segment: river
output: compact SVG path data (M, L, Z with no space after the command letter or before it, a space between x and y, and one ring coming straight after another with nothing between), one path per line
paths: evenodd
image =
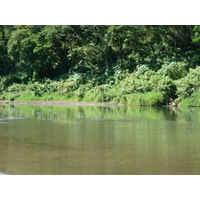
M200 108L179 108L175 109L160 107L138 107L112 106L108 107L104 106L52 106L10 105L0 105L0 172L4 174L19 175L91 175L165 175L191 174L200 175Z

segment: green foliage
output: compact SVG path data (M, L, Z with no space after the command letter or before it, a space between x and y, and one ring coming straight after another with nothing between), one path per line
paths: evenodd
M143 74L147 71L150 70L149 66L146 64L142 64L144 65L137 65L136 67L137 69L136 74L139 75Z
M161 91L165 97L166 101L166 103L170 103L168 102L176 98L177 97L176 94L176 84L168 77L164 77L166 78L162 78L157 84L156 91Z
M0 33L0 44L2 44L0 51L3 55L2 60L3 65L8 69L19 73L24 74L20 79L22 81L28 81L30 79L37 81L46 77L53 79L71 72L81 73L85 73L89 72L99 84L104 84L109 76L113 76L119 70L128 70L132 72L136 70L139 75L149 69L156 71L166 62L173 59L178 63L182 54L192 50L191 44L192 30L193 26L128 26L124 25L116 26L90 26L86 25L76 26L40 26L22 25L20 26L1 26ZM193 42L198 43L198 25L195 29L195 35ZM6 73L1 66L0 67L0 72ZM190 61L194 58L188 57Z
M183 77L187 74L187 69L186 71L188 64L189 63L181 62L170 62L172 63L167 63L162 65L161 67L162 68L158 70L158 74L162 75L163 76L167 76L173 80L175 80L179 79Z
M192 37L192 41L193 43L198 45L199 43L200 45L200 26L198 25L194 27L194 36Z
M142 93L149 92L153 90L157 91L158 92L162 92L165 97L166 101L166 103L170 100L175 98L176 96L176 86L172 79L171 79L168 77L163 77L155 72L154 72L150 70L148 71L147 71L143 74L142 75L132 74L122 81L120 85L120 93L123 95L134 93Z
M133 94L128 96L128 104L130 105L151 106L159 106L165 104L165 99L164 95L160 92L150 91L152 92L143 93L139 93Z
M185 98L192 98L192 95L199 91L200 83L200 71L198 65L200 65L200 26L138 26L116 25L104 26L88 25L64 26L59 25L53 26L43 26L22 25L18 26L0 26L0 98L4 100L28 99L31 100L53 100L57 99L79 101L110 102L118 102L129 103L139 105L154 105L167 104L172 101L180 102Z
M33 92L32 93L33 95L38 96L42 96L47 90L48 89L44 86L46 85L40 84L37 82L35 82L32 86L32 88L31 88Z
M185 97L187 98L182 99L182 101L180 101L180 106L199 106L200 104L200 91L194 91L196 92L192 93L190 97Z
M199 66L194 69L190 69L188 74L184 77L176 81L177 89L177 94L180 100L182 100L184 98L188 97L194 92L198 90L199 90L200 86L200 68Z
M14 93L22 91L25 91L26 89L26 85L20 84L14 84L10 86L9 86L7 90L9 92Z

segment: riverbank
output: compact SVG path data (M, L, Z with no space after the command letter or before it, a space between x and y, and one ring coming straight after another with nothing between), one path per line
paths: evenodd
M32 105L51 106L91 106L140 106L155 107L159 106L160 107L200 107L200 101L199 97L195 102L195 98L194 97L188 98L184 99L180 104L173 102L166 105L144 105L132 104L122 103L104 102L100 103L96 102L82 102L64 101L0 101L0 105Z
M157 105L140 105L128 104L120 103L104 102L100 103L96 102L81 102L63 101L0 101L0 105L33 105L50 106L88 106L141 106L154 107ZM177 104L173 102L167 105L159 105L162 107L200 107L200 103L199 105L195 105L191 98L186 98L181 104Z
M94 82L77 83L73 76L65 80L56 81L52 80L43 80L40 82L28 82L25 84L2 85L2 91L0 91L0 100L3 102L11 102L6 104L27 104L42 105L46 104L55 105L103 105L112 105L143 106L166 106L170 105L191 106L200 106L200 90L199 92L200 84L200 66L194 69L190 69L186 77L174 80L167 76L165 77L158 73L150 70L142 74L131 73L126 75L122 80L118 80L113 83L99 84L99 85Z
M13 105L54 105L63 106L61 105L66 106L122 106L125 104L119 103L100 103L84 102L76 102L60 101L0 101L0 105L6 105L4 104Z

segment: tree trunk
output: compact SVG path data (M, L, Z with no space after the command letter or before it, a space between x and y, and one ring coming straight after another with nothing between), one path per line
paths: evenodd
M106 55L104 56L105 60L106 69L108 70L109 69L109 65L108 60Z

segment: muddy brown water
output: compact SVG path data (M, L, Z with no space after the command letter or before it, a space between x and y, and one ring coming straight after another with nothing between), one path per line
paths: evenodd
M200 174L200 108L191 108L193 109L181 108L174 109L166 108L137 107L77 106L52 106L18 105L0 105L0 172L4 174L29 174L34 175L39 174L44 175L48 174L57 175L95 174L104 175L157 175L165 174L169 175L174 174Z

